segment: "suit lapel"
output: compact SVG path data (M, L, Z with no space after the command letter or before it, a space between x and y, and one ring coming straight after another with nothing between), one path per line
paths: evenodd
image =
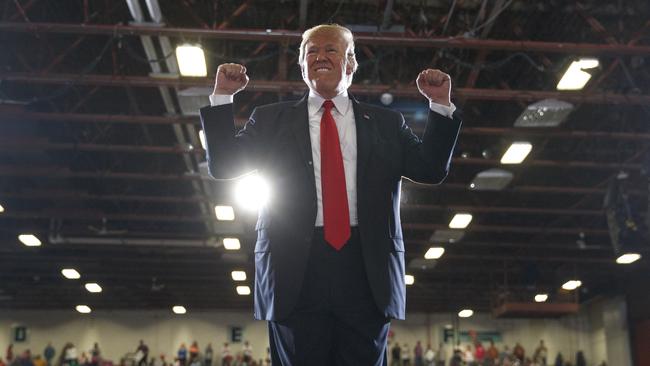
M354 111L357 140L357 185L361 182L366 170L367 164L372 148L372 144L374 131L373 116L365 106L357 101L351 94L350 96Z
M293 132L298 144L301 155L303 159L304 166L307 168L311 182L315 185L314 170L313 172L312 152L309 125L309 120L307 104L307 94L302 99L295 103L288 111L287 120L291 123Z

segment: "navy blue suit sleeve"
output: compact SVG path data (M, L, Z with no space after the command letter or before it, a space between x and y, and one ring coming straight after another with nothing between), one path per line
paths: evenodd
M402 175L407 178L420 183L437 184L443 181L448 173L452 156L462 122L455 112L453 118L448 118L429 110L429 116L422 139L418 138L406 124L402 116L401 124L399 132L402 146L404 150L402 166L403 170Z
M244 128L238 132L235 128L232 108L232 104L200 108L200 115L206 142L207 158L210 175L216 179L233 179L249 173L258 168L262 149L264 145L259 134L259 129L256 125L256 110L254 110Z

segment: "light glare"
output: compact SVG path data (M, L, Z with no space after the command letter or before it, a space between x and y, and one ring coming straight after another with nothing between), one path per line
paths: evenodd
M18 236L18 239L26 246L41 246L41 242L35 235L29 234L22 234Z
M259 174L253 173L254 174L249 174L239 179L235 188L235 194L237 202L247 210L253 211L257 210L268 202L270 191L268 183Z
M85 305L77 305L75 309L80 313L86 314L91 312L91 308L89 306Z
M98 293L102 292L102 289L100 285L96 283L86 283L85 286L86 290L92 293Z
M236 281L245 281L247 277L245 271L232 271L231 274L233 280Z
M0 204L0 213L3 213L5 211L4 207Z
M557 90L582 90L591 77L591 74L582 70L595 68L599 66L599 61L596 59L581 59L578 61L573 61L557 85Z
M546 302L548 298L548 295L546 294L537 294L534 298L535 302L541 303L542 302Z
M470 223L472 220L472 215L468 213L457 213L452 219L450 223L449 224L449 228L456 229L463 229L467 227Z
M68 279L78 279L81 277L79 272L78 271L74 269L69 268L67 269L62 269L61 272L64 277Z
M183 306L177 305L172 307L172 311L176 314L185 314L187 311L185 307Z
M182 76L201 77L207 76L207 70L204 53L200 45L194 45L184 44L176 48L176 55L180 72Z
M405 284L408 285L413 285L415 281L415 279L413 275L405 275Z
M528 155L532 149L532 144L528 142L513 142L511 145L502 157L500 162L503 164L520 164Z
M241 246L239 239L235 238L224 238L223 241L223 245L226 250L238 250L242 247Z
M425 259L437 259L441 257L444 254L445 250L443 247L430 247L424 255Z
M474 312L470 309L462 309L458 314L459 317L463 318L467 318L472 316Z
M249 286L238 286L237 285L236 290L239 295L250 295L251 291Z
M579 280L570 280L565 283L562 286L563 289L571 291L576 289L582 285L582 282Z
M641 255L637 253L627 253L620 256L616 259L616 263L621 264L630 264L640 259Z
M221 205L216 205L215 208L215 214L218 220L223 221L233 221L235 218L234 210L233 207L229 206Z

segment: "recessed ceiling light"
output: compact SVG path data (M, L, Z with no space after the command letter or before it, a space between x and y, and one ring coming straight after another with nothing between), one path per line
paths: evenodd
M185 314L187 311L185 307L180 305L177 305L172 307L172 311L176 314Z
M405 275L405 284L408 285L413 285L415 281L415 279L413 275L407 275L409 274Z
M504 154L500 160L501 164L520 164L528 155L532 149L532 144L528 142L513 142Z
M556 86L557 90L582 90L591 77L591 74L582 70L593 69L599 66L599 61L596 59L580 59L580 60L572 62L563 76Z
M548 298L548 295L546 294L536 294L534 298L535 302L541 303L542 302L546 302Z
M98 293L102 292L102 289L100 285L96 283L86 283L85 286L86 290L92 293Z
M437 259L441 257L444 254L445 250L443 247L430 247L424 255L425 259Z
M176 55L180 72L182 76L202 77L207 76L207 70L204 52L200 45L184 44L176 48Z
M576 289L582 285L582 282L579 280L570 280L565 283L562 286L563 289L571 291Z
M630 264L640 259L641 255L637 253L627 253L620 256L616 259L616 263L621 264Z
M3 213L5 211L4 207L0 204L0 213Z
M251 291L249 286L238 286L237 285L236 290L239 295L250 295Z
M235 218L234 210L232 206L220 205L216 205L215 208L215 214L218 220L223 221L233 221Z
M470 309L462 309L458 314L459 317L463 318L467 318L472 316L474 312Z
M68 279L78 279L81 277L79 272L76 270L71 268L67 268L61 270L62 275Z
M233 280L236 281L245 281L247 277L245 271L232 271L231 274Z
M41 246L41 242L35 235L31 234L22 234L18 236L18 239L26 246Z
M235 238L224 238L223 241L223 245L226 250L238 250L242 247L241 246L239 239Z
M467 227L470 223L472 220L472 215L468 213L457 213L452 219L449 224L449 228L456 229L463 229Z
M91 308L89 306L85 305L78 305L75 307L76 311L77 311L80 313L86 314L91 312Z

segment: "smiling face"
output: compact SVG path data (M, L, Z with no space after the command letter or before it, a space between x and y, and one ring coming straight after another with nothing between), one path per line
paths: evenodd
M354 51L349 49L349 44L344 37L341 30L334 28L322 28L310 33L305 43L301 53L303 58L300 63L303 79L310 89L326 99L330 99L343 92L350 86L355 67L355 62L354 57L349 54Z

